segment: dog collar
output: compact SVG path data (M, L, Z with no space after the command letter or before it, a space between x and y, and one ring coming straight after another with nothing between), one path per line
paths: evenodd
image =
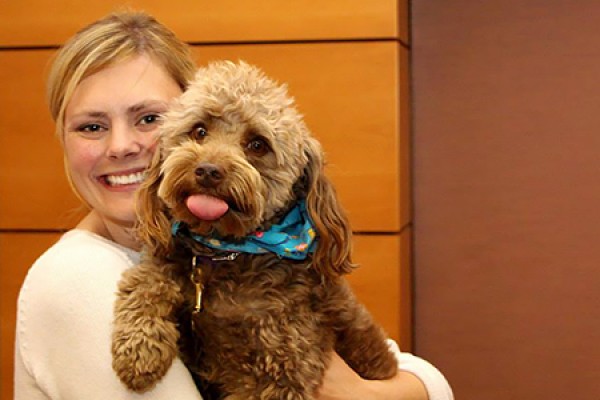
M316 232L306 210L305 200L301 200L287 213L279 224L272 225L268 231L257 231L239 240L231 241L216 237L207 238L190 232L187 226L182 221L176 221L171 228L173 236L181 235L190 237L197 242L214 249L230 252L238 252L254 254L274 253L280 257L298 260L305 260L309 254L315 251L317 240Z

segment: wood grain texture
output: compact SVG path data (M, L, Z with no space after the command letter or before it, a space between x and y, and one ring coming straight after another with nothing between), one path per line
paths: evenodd
M281 82L286 82L310 128L323 144L329 162L327 169L349 214L355 231L371 233L354 235L355 261L362 266L348 277L359 298L405 351L411 349L411 307L410 229L404 229L411 222L409 151L408 51L402 43L408 44L408 0L337 0L324 2L260 0L251 2L228 0L218 2L134 0L127 3L131 8L150 12L192 46L199 65L214 59L244 59L259 66ZM0 309L1 329L0 366L1 398L12 398L13 344L17 293L27 269L39 254L58 238L59 234L34 231L64 229L74 226L83 212L64 177L62 155L44 100L44 86L48 63L55 50L43 50L61 44L80 28L107 13L119 9L122 1L86 2L37 0L32 3L13 1L0 2L0 136ZM31 230L27 233L15 233L14 230Z
M347 277L357 296L391 337L397 341L403 351L410 351L412 347L412 282L411 259L411 229L405 229L401 234L389 235L354 235L355 254L354 261L360 266Z
M296 97L300 111L305 114L308 125L323 144L329 163L327 170L335 184L356 231L397 232L409 222L409 181L404 175L408 170L408 145L407 118L400 118L400 110L408 103L400 98L400 92L408 87L398 72L407 65L406 50L394 42L370 43L328 43L230 46L194 46L199 63L221 58L242 59L258 65L279 81L288 83L290 93ZM46 110L44 98L44 80L48 61L54 51L48 50L0 51L0 77L6 88L0 99L0 193L0 229L61 229L72 226L78 219L79 203L70 190L64 176L60 146L53 134L53 125Z
M73 225L77 220L79 202L71 192L64 173L61 147L54 135L54 126L47 110L44 95L46 67L53 51L8 51L0 51L0 80L3 86L3 92L0 98L0 191L0 229L62 229Z
M61 44L79 29L110 12L122 9L125 4L131 9L147 11L173 30L181 39L190 42L304 41L308 40L369 39L393 38L408 41L407 0L376 0L367 2L360 0L342 0L318 2L307 0L290 1L258 0L247 2L234 0L212 1L193 1L177 0L166 2L158 0L133 0L125 3L119 0L108 0L100 2L86 2L36 0L34 4L16 1L0 1L0 46L44 46Z

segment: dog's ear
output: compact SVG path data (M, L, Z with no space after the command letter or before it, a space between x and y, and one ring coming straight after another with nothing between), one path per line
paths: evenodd
M350 272L354 267L351 261L352 240L349 222L345 213L339 204L334 186L324 174L324 166L323 155L320 144L314 138L308 138L306 153L308 157L307 171L309 184L308 194L306 199L307 211L315 226L319 240L313 259L312 267L316 269L321 275L327 278L334 278L342 274Z
M153 157L150 167L148 168L146 177L137 192L136 199L136 209L138 221L136 230L138 235L149 254L161 258L165 258L170 251L172 239L171 234L171 223L167 208L157 194L162 178L160 170L161 158L160 150L158 148Z

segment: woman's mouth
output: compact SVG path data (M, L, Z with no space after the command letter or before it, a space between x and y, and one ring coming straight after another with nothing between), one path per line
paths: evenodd
M141 171L133 173L120 175L107 175L103 176L103 179L109 186L114 187L133 185L136 185L140 183L144 180L146 174L145 171Z

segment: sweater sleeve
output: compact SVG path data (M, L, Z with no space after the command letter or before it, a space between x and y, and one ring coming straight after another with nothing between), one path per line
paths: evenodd
M390 339L388 343L391 352L396 356L400 370L411 373L422 381L427 391L429 400L454 400L453 393L449 384L443 374L431 364L425 360L408 353L401 352L396 342Z
M88 238L71 235L46 252L31 268L20 292L18 306L15 359L15 399L103 400L108 399L156 399L175 398L184 400L200 398L190 374L181 361L176 360L166 375L153 390L140 395L129 390L122 384L112 369L111 342L113 311L117 283L123 270L132 265L126 254L113 246Z
M20 349L19 337L17 332L15 347L14 379L14 399L17 400L23 399L34 400L48 400L49 398L40 388L37 384L33 376L29 372L25 366Z

